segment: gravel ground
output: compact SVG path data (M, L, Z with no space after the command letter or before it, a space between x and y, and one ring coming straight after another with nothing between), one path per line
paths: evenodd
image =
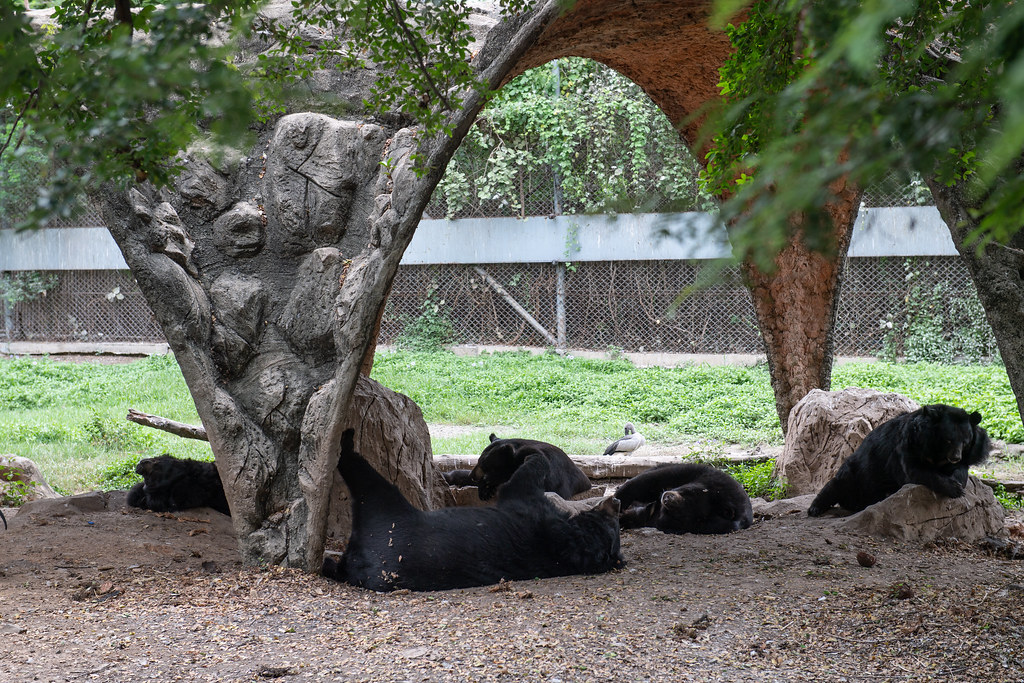
M8 516L11 526L0 538L0 681L367 681L925 681L1024 681L1024 561L995 557L969 544L918 545L839 533L833 519L812 519L801 513L757 521L752 528L726 536L669 536L649 529L622 533L626 568L606 575L551 579L433 593L377 594L283 568L242 568L228 519L207 509L173 516L125 508L116 495L109 509L85 514ZM857 563L857 552L871 553L878 562L868 569ZM1024 536L1020 519L1010 519L1010 530Z

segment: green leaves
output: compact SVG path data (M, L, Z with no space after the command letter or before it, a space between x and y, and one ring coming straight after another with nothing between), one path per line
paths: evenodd
M55 216L69 216L86 188L104 181L150 180L158 185L168 184L179 169L175 158L200 132L213 131L223 142L237 143L253 121L283 113L287 88L321 68L357 69L370 62L384 74L373 87L367 105L383 110L402 113L423 127L428 135L449 132L448 115L460 107L467 89L482 89L472 73L468 3L458 0L294 0L294 21L273 21L255 16L258 0L219 0L204 4L136 0L129 16L118 15L115 0L66 0L56 5L51 19L43 25L31 26L20 3L2 0L0 6L0 124L0 160L6 167L26 140L48 157L48 175L19 227L39 227ZM240 70L234 63L234 38L244 35L277 45ZM509 2L510 13L526 9L523 2Z
M20 11L12 18L15 30L7 34L4 50L14 69L11 77L0 80L0 100L6 104L2 117L11 134L6 145L0 142L0 154L12 155L26 135L49 155L53 171L49 182L42 188L21 227L44 224L51 217L69 215L77 199L91 181L130 177L147 178L160 185L169 182L177 168L173 158L192 141L202 120L214 120L214 129L222 133L245 131L252 99L235 70L227 65L231 47L212 39L218 21L233 21L253 6L251 0L207 5L145 3L135 9L130 22L112 20L113 0L67 0L56 7L51 22L42 27L28 28Z
M698 166L669 120L636 85L612 70L588 59L568 58L530 70L507 84L481 113L448 168L434 201L443 198L448 216L479 211L518 216L552 214L557 203L562 213L661 211L704 209L714 205L709 197L698 195L696 184ZM481 206L469 206L475 197Z
M866 187L894 168L910 169L949 183L961 183L977 199L983 234L997 238L1017 231L1024 223L1024 177L1016 170L1024 150L1024 39L1024 7L1019 3L930 0L810 2L791 0L751 4L748 22L727 30L737 51L722 70L722 92L727 106L719 121L706 177L708 190L733 197L722 210L726 221L744 217L730 236L735 247L762 267L770 267L775 250L793 231L792 216L803 214L809 220L800 225L809 242L829 246L821 237L831 229L823 218L833 194L827 186L847 181Z
M261 74L288 80L304 77L317 68L357 69L371 64L385 74L373 84L366 106L380 111L401 112L425 128L429 134L441 132L449 134L448 114L462 106L465 88L482 91L484 86L476 80L471 64L469 15L470 5L459 0L295 0L296 13L303 21L286 24L257 23L257 31L279 43L278 54L261 56ZM310 29L317 29L324 39L313 40Z

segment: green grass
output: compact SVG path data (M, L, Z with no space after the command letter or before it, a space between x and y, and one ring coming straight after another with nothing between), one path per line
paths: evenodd
M783 440L765 367L691 366L672 369L634 367L626 360L589 360L546 354L508 353L471 357L398 351L378 354L372 375L380 382L416 400L428 422L473 427L467 433L433 440L435 453L480 453L491 430L504 437L523 436L554 442L573 454L598 454L632 420L651 443L682 446L705 456L724 443L779 444ZM179 457L211 458L209 445L133 425L124 420L129 406L187 423L198 423L197 413L174 359L168 355L121 365L74 364L44 360L0 360L0 452L27 456L38 463L53 486L65 492L125 486L133 481L132 467L139 458L167 452ZM901 393L921 403L949 403L980 412L992 437L1024 443L1024 433L1004 368L997 366L904 365L866 362L839 365L833 373L833 389L857 386ZM761 480L765 473L755 470L749 476Z
M480 452L486 444L491 425L502 426L499 437L527 436L557 443L571 454L600 454L609 441L622 435L624 422L633 421L650 442L677 443L702 439L743 443L781 443L781 432L766 371L758 368L694 366L674 369L634 367L628 360L595 360L567 358L551 354L506 353L473 357L458 357L452 354L422 354L395 352L378 354L372 377L393 389L409 396L419 404L427 421L479 426L484 428L477 436L434 441L436 452Z
M126 460L135 460L166 452L179 457L211 459L212 454L207 443L183 439L127 422L124 417L130 407L188 423L199 424L198 413L172 356L155 356L128 364L70 363L41 359L0 359L0 453L12 453L32 459L40 466L50 484L59 491L71 493L98 488L118 488L122 482L103 484L104 470Z

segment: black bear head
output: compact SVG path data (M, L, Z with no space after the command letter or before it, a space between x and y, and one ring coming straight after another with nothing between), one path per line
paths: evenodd
M514 472L523 463L523 457L517 457L515 446L511 443L499 439L494 441L484 449L470 475L471 480L478 486L478 492L481 500L488 500L494 497L499 486L509 480Z
M660 506L653 524L661 530L688 530L702 526L705 521L712 517L734 518L736 512L731 503L724 499L720 491L710 489L701 483L693 483L665 491L660 497Z
M159 456L143 459L138 462L135 468L135 472L147 480L165 478L171 475L178 461L170 455L165 453Z
M940 404L922 406L912 422L915 440L919 446L914 449L923 463L938 467L951 464L959 464L965 455L965 449L971 445L975 438L975 433L981 420L981 415L976 411L969 414L961 408Z

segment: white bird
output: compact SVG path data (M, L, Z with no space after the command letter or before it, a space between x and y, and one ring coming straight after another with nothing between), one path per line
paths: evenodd
M618 439L607 447L604 452L605 455L622 454L627 454L631 453L645 444L645 437L637 431L633 423L629 422L625 424L625 436Z

